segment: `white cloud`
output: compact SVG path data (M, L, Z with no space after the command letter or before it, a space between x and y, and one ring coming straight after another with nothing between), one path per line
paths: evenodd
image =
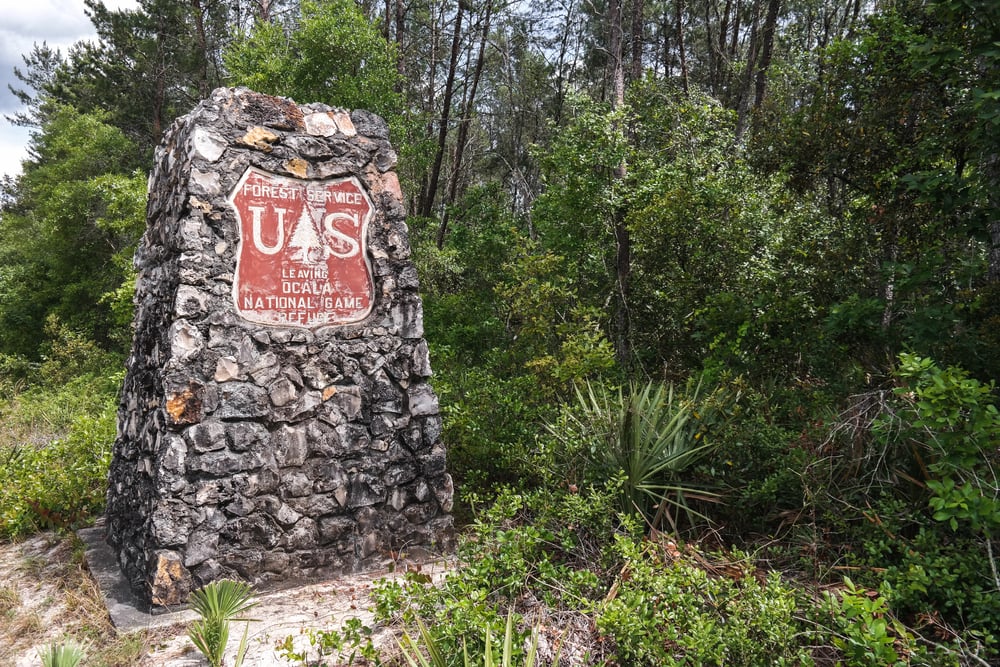
M4 10L2 22L5 30L16 35L45 35L52 41L72 40L91 31L92 27L85 13L85 6L82 0L32 0L24 2L18 2Z
M13 74L13 67L23 68L22 54L28 54L35 43L47 43L50 47L59 49L65 55L69 46L81 40L94 38L93 28L86 14L84 0L0 0L0 82L0 116L19 110L19 101L8 91L8 84L19 84ZM26 158L25 146L29 133L23 128L12 126L6 119L0 118L0 173L13 174L20 171L20 161ZM137 0L104 0L105 6L113 9L137 7Z
M28 132L27 128L12 127L5 121L0 121L8 127L0 127L0 174L14 174L20 172L21 166L21 161L27 157L25 147L28 140Z

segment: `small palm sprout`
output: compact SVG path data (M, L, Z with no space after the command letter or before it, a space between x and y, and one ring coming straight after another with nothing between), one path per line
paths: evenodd
M407 633L400 642L404 660L409 667L447 667L451 662L444 657L442 648L423 622L418 617L417 622L420 641L427 655L421 651L416 640ZM483 655L477 660L470 659L467 647L463 647L463 666L474 667L480 665L484 667L512 667L515 653L514 642L514 616L512 610L507 617L502 649L500 656L493 656L493 639L491 629L488 625L485 634L485 643ZM531 634L531 641L521 667L535 667L537 659L537 651L539 638L538 629L534 628ZM559 659L557 654L551 667L558 667Z
M212 582L192 593L189 600L191 607L201 618L193 622L189 628L188 634L195 646L207 659L210 667L222 667L224 654L229 638L230 622L235 621L248 621L233 664L238 667L242 664L246 654L249 624L249 619L239 617L256 605L251 601L252 593L251 587L243 582L224 579Z
M41 651L40 656L43 667L77 667L85 656L85 651L84 646L78 643L73 639L61 644L53 643L46 647Z

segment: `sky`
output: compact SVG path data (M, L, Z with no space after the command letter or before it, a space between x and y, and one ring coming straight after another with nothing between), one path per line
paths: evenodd
M33 44L45 42L51 47L56 48L65 56L69 46L80 40L96 38L91 24L85 12L84 0L0 0L0 100L0 173L13 175L20 172L20 162L27 157L26 148L29 137L27 129L13 126L5 117L21 109L20 103L7 86L21 87L13 72L14 67L25 68L21 55L31 52ZM110 8L132 8L136 6L136 0L104 0L104 4Z

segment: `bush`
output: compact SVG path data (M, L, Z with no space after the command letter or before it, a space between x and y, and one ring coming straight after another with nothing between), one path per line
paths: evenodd
M805 504L803 474L814 457L807 447L802 447L803 432L778 423L771 413L771 401L755 392L745 392L733 409L733 416L719 425L714 434L716 449L693 470L697 477L713 482L721 497L721 502L705 509L706 513L731 536L736 538L755 533L767 534L780 522L782 513L800 510Z
M435 644L458 665L465 645L471 654L483 654L483 628L504 626L504 611L523 605L539 611L539 602L549 609L584 611L594 599L602 597L617 564L605 550L616 529L614 506L618 491L614 485L581 493L555 493L543 491L528 495L502 491L493 504L481 510L458 546L458 565L439 583L431 587L428 576L412 572L401 582L382 582L374 592L377 619L399 618L411 626L422 618L429 627ZM514 645L521 648L526 633L518 632ZM523 658L518 647L513 658ZM481 502L473 497L473 508Z
M827 592L825 608L832 616L834 628L833 644L843 654L845 667L866 667L873 665L900 667L910 664L910 658L915 646L915 638L889 611L887 598L892 590L886 583L877 594L855 586L849 578L844 578L845 589L837 596Z
M893 610L907 618L932 617L975 635L986 646L996 648L997 638L993 634L1000 625L1000 594L990 574L990 567L985 564L989 556L980 541L946 535L932 527L921 527L914 539L898 542L898 550L885 574L885 578L893 587Z
M97 397L90 395L98 404L89 406L93 414L79 413L70 419L64 435L48 443L17 442L0 445L0 536L13 537L49 527L72 527L84 524L104 507L107 477L116 425L116 404L111 396ZM38 409L40 404L55 400L51 394L45 402L36 397L26 401L28 412Z
M615 644L620 664L662 666L687 665L789 665L812 664L805 629L796 616L796 595L794 589L784 584L777 573L759 574L750 567L731 562L722 576L713 576L685 556L673 542L640 544L620 537L618 547L625 564L613 595L596 608L597 629Z
M693 513L687 497L695 495L711 499L711 495L693 485L685 475L689 468L712 451L713 447L709 434L727 400L722 391L702 392L700 384L685 393L671 386L648 381L645 385L613 390L590 383L576 389L577 403L564 412L561 420L548 426L548 430L562 446L563 455L556 458L562 461L582 460L586 481L601 483L623 472L622 496L619 510L627 515L637 510L654 529L666 523L676 530L681 511L693 523ZM566 468L576 468L571 462Z

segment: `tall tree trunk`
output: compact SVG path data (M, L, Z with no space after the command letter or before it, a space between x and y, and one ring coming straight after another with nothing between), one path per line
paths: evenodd
M255 13L256 20L262 23L271 23L272 19L272 14L273 0L254 0L253 3L257 10Z
M736 0L733 15L733 24L727 52L727 61L728 65L725 75L725 82L727 105L734 105L738 100L738 91L733 91L733 69L732 64L738 61L737 55L739 44L739 38L742 14L741 0Z
M781 0L769 0L768 9L762 35L762 51L756 74L756 80L753 110L758 111L765 97L767 72L771 62L776 22L780 10Z
M434 123L436 104L436 87L437 57L440 34L439 28L442 16L436 13L433 0L429 11L430 23L429 27L430 35L429 61L424 111L427 117L426 133L428 137L434 134ZM429 194L430 171L424 171L421 180L421 187L416 210L417 214L422 214ZM442 1L440 12L444 11L444 5Z
M406 59L404 55L405 13L406 10L404 0L395 0L395 33L394 37L397 51L397 72L399 76L399 80L397 83L397 92L401 92L402 87L402 83L406 75Z
M670 16L669 7L665 5L661 19L660 32L660 39L662 43L662 47L660 51L663 67L663 77L668 79L672 77L673 71L671 53L671 42L670 37L672 21Z
M715 64L715 68L712 73L712 84L713 94L718 97L721 97L725 83L725 72L727 68L726 46L733 4L732 0L726 0L723 12L720 20L717 44L713 47L716 53Z
M608 48L609 53L610 77L612 92L612 105L614 109L618 109L624 105L624 76L622 19L621 12L622 0L609 0L609 16L608 21L609 25Z
M714 75L716 64L715 41L713 34L711 15L712 2L705 1L704 12L706 46L705 57L707 61L708 78L710 90L714 97L716 93Z
M1000 154L990 152L984 161L984 172L987 182L992 185L988 190L989 209L992 213L993 218L988 224L988 230L990 238L990 250L988 258L988 279L990 283L1000 284Z
M642 78L643 62L642 64L643 54L644 0L633 0L632 9L631 34L631 81L637 81Z
M738 93L737 114L737 123L735 133L735 138L737 145L741 142L747 126L750 104L751 89L754 79L755 65L757 61L760 37L759 25L760 13L760 0L755 0L754 6L750 40L743 79Z
M197 85L200 97L203 99L207 98L211 90L209 79L208 68L209 51L207 42L204 18L204 11L202 7L201 0L191 0L198 50L198 58Z
M675 0L676 16L676 26L681 75L682 89L685 95L689 95L688 75L683 26L683 8L684 10L683 0Z
M466 8L466 0L459 0L458 8L456 14L449 66L442 103L442 111L438 135L437 149L428 184L427 195L423 203L422 215L429 218L432 214L433 207L436 196L447 138L451 104L461 42L461 32L464 12Z
M151 129L153 145L158 144L162 136L164 123L164 109L166 102L166 95L167 57L164 51L164 42L166 30L164 23L164 18L161 16L157 18L158 22L155 41L156 45L154 72L154 84L153 97L151 101Z
M615 328L615 348L617 361L623 366L627 364L631 356L630 339L630 320L628 311L630 287L630 235L626 222L623 208L616 203L611 211L613 232L615 241L615 259L614 266L616 291ZM609 0L609 24L608 49L610 58L613 108L616 112L624 107L624 66L622 48L623 36L621 10L621 0ZM614 168L611 185L613 190L623 187L627 172L627 164L623 160Z
M567 8L566 18L560 40L559 53L557 61L556 86L556 99L554 115L554 122L557 128L561 125L562 110L565 97L566 62L566 58L568 51L570 33L573 25L573 21L571 15L571 8Z
M447 196L447 204L453 204L456 197L461 165L476 97L477 90L484 64L485 48L489 35L493 6L492 0L486 0L486 10L471 86L467 94L460 119L455 155ZM438 249L442 249L447 230L449 219L449 210L446 206L436 239Z
M883 288L884 306L881 323L882 331L888 331L893 319L896 293L896 277L897 271L896 264L898 260L898 243L895 228L889 234L890 238L884 251L884 264L889 271Z

